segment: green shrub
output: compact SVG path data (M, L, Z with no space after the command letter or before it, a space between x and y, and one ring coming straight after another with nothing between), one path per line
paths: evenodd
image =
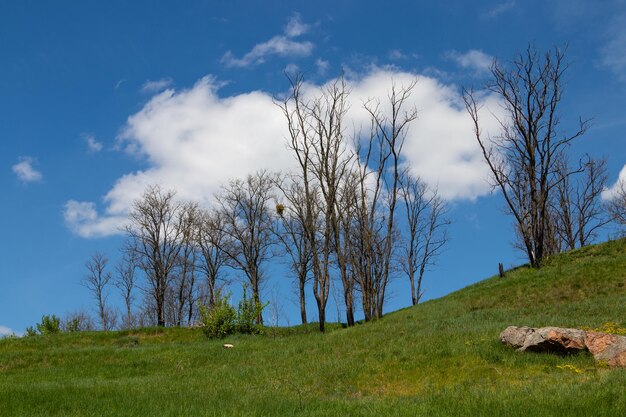
M267 305L262 304L252 296L248 299L247 294L247 286L244 284L243 291L243 296L238 306L236 323L237 325L237 332L245 334L263 334L263 325L259 322L258 318L260 318L263 310Z
M36 324L37 331L42 335L59 333L61 329L60 326L60 320L57 316L53 315L47 316L49 315L43 315L40 323Z
M203 331L208 338L222 338L234 333L236 329L236 322L237 314L235 310L229 303L229 296L223 297L218 295L214 304L209 308L202 306L200 308L200 313L201 319L204 325Z

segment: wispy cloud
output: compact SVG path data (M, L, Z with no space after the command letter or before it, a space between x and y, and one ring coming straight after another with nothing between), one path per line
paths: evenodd
M86 135L85 136L85 140L87 144L89 153L95 153L99 152L103 149L103 145L101 142L97 141L94 135L90 134Z
M308 41L301 41L294 39L308 32L311 26L301 22L300 15L296 14L291 17L286 26L282 35L275 36L265 42L260 43L254 46L249 52L238 58L230 51L226 52L220 61L227 67L236 67L243 68L262 64L268 57L273 55L285 57L304 57L310 55L314 47L313 43Z
M169 87L172 83L172 79L168 78L164 78L157 80L149 80L144 83L141 88L141 91L145 93L155 93L160 92L165 89Z
M30 182L37 182L42 180L43 176L41 172L34 168L34 166L37 162L35 158L27 156L19 157L19 162L12 166L12 169L20 181L27 183Z
M509 1L501 2L496 4L492 7L481 14L481 17L490 19L495 18L513 9L516 5L516 0L507 0Z
M317 70L318 74L322 76L326 75L327 72L330 66L329 61L318 58L315 63Z
M483 73L489 70L494 60L494 58L480 50L470 50L464 53L453 50L446 53L445 56L448 59L453 61L462 68L474 70L477 73Z
M400 50L398 49L393 49L389 51L387 55L389 59L396 61L400 60L404 60L408 58L408 55L407 55Z
M600 51L602 65L609 69L621 82L626 82L626 14L613 18L609 25L607 32L607 37L608 41Z

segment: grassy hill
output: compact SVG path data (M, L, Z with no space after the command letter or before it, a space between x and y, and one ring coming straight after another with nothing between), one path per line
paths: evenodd
M505 279L491 278L437 300L395 312L376 322L321 334L292 334L303 328L260 336L236 336L223 341L208 341L198 329L143 330L134 332L75 333L0 341L0 416L296 416L553 416L567 414L585 416L626 416L626 370L598 366L589 354L566 356L520 353L501 345L497 336L508 325L585 327L598 328L609 322L620 322L626 328L626 240L614 241L561 255L550 260L539 272L523 267L508 272ZM235 349L222 349L224 341L235 345Z

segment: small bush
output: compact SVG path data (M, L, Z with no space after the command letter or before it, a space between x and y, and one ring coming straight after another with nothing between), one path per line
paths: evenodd
M61 330L60 324L60 320L57 316L53 315L47 316L49 315L43 315L40 323L36 324L37 331L42 335L59 333Z
M263 310L268 304L263 305L253 297L247 298L247 286L244 286L242 299L239 303L237 313L237 332L245 334L263 334L263 326L258 320L261 316Z
M223 297L218 295L214 304L209 308L202 306L200 308L200 313L201 319L204 325L203 331L208 338L223 338L235 332L236 328L236 322L237 314L235 310L229 303L229 296Z

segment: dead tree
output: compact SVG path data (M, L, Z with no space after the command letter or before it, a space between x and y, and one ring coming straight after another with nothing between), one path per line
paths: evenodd
M564 52L556 48L542 55L531 46L514 59L509 68L494 62L491 69L491 82L487 84L487 90L496 95L501 101L506 117L500 120L501 134L492 137L481 129L479 106L475 92L464 90L465 106L472 120L475 136L491 174L493 187L502 191L508 212L514 217L517 231L532 267L540 267L545 256L550 224L550 202L560 180L555 174L557 161L563 158L569 145L587 130L588 122L581 120L572 134L564 134L560 129L559 109L563 91L563 76L567 66L564 61Z
M106 290L111 278L111 273L105 269L108 263L108 258L101 253L97 252L91 256L89 260L85 265L88 272L81 283L91 292L97 303L98 318L99 318L102 330L107 331L111 329L112 321L111 312L106 304L108 296Z
M331 266L334 260L339 220L337 209L339 187L346 174L350 158L346 148L343 121L348 108L347 96L349 92L342 78L325 86L312 97L308 96L303 90L304 82L301 76L290 79L292 93L279 104L287 120L289 135L288 145L299 163L304 195L305 235L311 248L313 277L313 291L317 306L320 330L325 331L326 309L331 282ZM345 271L345 260L340 253L336 260L342 275ZM347 318L349 323L353 323L353 307L347 305ZM316 201L320 203L319 224L316 220Z
M605 160L594 160L588 157L584 162L576 175L570 174L575 171L567 167L566 161L560 161L557 165L557 174L561 181L557 185L557 191L553 205L556 218L556 232L564 247L570 250L590 244L595 238L599 229L609 223L611 219L606 215L601 203L601 195L606 186L607 178Z
M117 274L115 279L114 284L119 290L124 301L125 309L125 316L123 320L123 326L128 329L135 327L132 312L132 306L135 298L134 291L136 284L136 275L137 261L135 258L135 253L126 249L122 250L122 257L116 267Z
M418 116L415 108L406 108L416 81L412 81L409 85L399 87L393 82L385 104L377 99L370 100L363 105L370 117L371 124L370 133L364 145L357 137L356 165L358 182L355 213L357 217L358 238L361 242L361 267L356 269L356 279L360 286L365 319L382 318L387 285L391 275L392 254L397 243L396 213L401 174L402 150L409 126Z
M178 215L180 217L178 222L180 229L180 249L178 259L178 266L176 270L176 326L180 327L186 314L188 324L193 316L195 296L194 298L195 284L195 272L197 250L196 243L196 233L197 219L199 215L199 209L197 203L192 203L188 202L181 205Z
M197 220L196 233L196 243L199 249L198 264L197 268L204 273L207 293L206 296L209 309L215 304L216 297L219 292L220 281L222 280L222 269L226 263L226 254L224 249L228 243L225 231L224 218L219 210L202 210Z
M148 285L147 292L154 302L157 326L166 326L165 307L166 295L171 288L171 284L174 277L175 268L179 265L179 257L181 250L182 229L180 224L181 218L179 214L181 207L181 203L175 201L175 191L164 191L158 186L149 186L141 198L135 201L129 216L130 224L125 228L129 243L129 250L132 251L145 275Z
M257 303L261 304L260 293L261 285L264 278L264 269L265 264L272 254L270 249L274 243L272 231L273 211L270 206L273 199L274 176L266 171L260 171L253 175L248 175L245 180L231 180L217 198L223 220L223 231L227 238L221 248L227 255L229 266L240 271L245 275L252 291L253 300ZM257 322L262 324L262 316L258 315Z
M447 230L450 222L446 215L447 209L445 203L438 195L436 190L431 190L418 178L407 173L403 178L401 190L401 197L404 202L406 218L406 233L400 266L410 279L412 305L418 304L423 295L422 285L424 274L429 266L433 265L437 257L442 251L449 240ZM500 263L501 274L503 274L502 265Z
M306 194L303 186L298 176L291 175L286 177L278 178L277 187L281 192L281 197L285 199L286 205L279 201L276 205L277 216L274 231L277 239L289 259L289 266L296 278L301 319L303 325L307 323L306 300L306 285L310 279L311 266L313 254L305 232L306 218Z

